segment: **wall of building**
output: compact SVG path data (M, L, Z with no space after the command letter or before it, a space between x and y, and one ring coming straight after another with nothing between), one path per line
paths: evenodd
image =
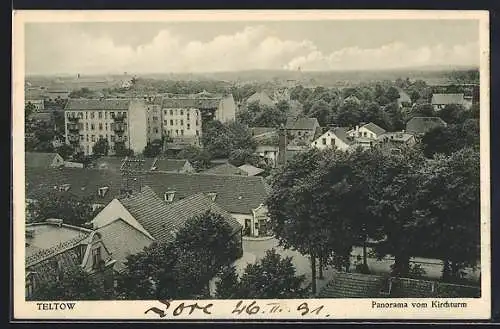
M341 150L347 150L349 147L349 145L345 143L334 134L330 132L328 132L317 138L312 144L311 142L311 146L319 149L323 149L335 147Z
M163 131L165 135L173 138L180 137L190 137L201 136L201 114L199 110L194 108L162 108L162 115Z
M217 110L215 114L215 119L220 121L224 123L226 122L233 121L235 120L236 110L237 107L233 97L230 93L230 95L223 97L220 102Z
M143 152L148 140L147 131L147 111L145 102L142 100L132 100L129 107L128 124L129 144L129 148L134 151L135 154L139 154Z
M147 105L147 137L149 143L155 140L162 140L162 116L161 105Z

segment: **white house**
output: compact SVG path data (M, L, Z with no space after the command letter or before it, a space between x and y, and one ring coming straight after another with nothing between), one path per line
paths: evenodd
M345 151L349 149L351 142L348 138L347 134L344 128L337 127L339 128L334 128L330 129L315 140L311 143L311 147L314 147L320 149L335 147L341 150Z
M356 138L361 138L361 137L375 140L377 139L386 132L386 130L373 123L370 122L370 123L359 126L357 126L353 129L349 131L347 133L349 137Z

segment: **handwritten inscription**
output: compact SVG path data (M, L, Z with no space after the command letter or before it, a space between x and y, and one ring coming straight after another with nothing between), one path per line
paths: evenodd
M210 309L214 304L210 303L205 305L201 305L197 303L191 304L187 304L183 302L176 306L177 307L172 307L173 312L172 313L173 317L179 316L183 314L191 315L196 312L202 312L205 314L211 314ZM158 301L164 305L162 308L152 307L145 311L145 314L148 314L150 312L154 312L162 318L166 316L171 306L171 302L166 300L160 300Z

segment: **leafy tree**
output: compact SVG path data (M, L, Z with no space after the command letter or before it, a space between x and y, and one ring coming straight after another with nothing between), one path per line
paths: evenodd
M257 263L247 265L238 285L238 287L234 297L248 299L279 299L304 298L308 296L308 287L304 287L305 275L297 276L295 267L292 263L292 257L287 257L283 258L273 249L266 251L266 256Z
M248 150L252 153L255 149L255 143L247 126L244 125L238 122L230 122L224 124L215 120L214 121L208 122L204 128L204 133L202 137L202 142L205 149L210 153L213 158L225 158L229 157L232 151L238 150Z
M433 117L435 114L434 110L431 104L427 103L422 103L424 104L416 104L412 109L411 113L411 117Z
M190 145L182 150L177 154L177 159L187 159L193 166L197 171L200 171L209 168L211 165L211 156L207 151L195 146Z
M290 112L290 103L288 101L282 100L276 104L276 108L282 113L284 113L286 114Z
M353 102L345 102L338 110L335 120L338 125L347 127L351 127L359 123L361 118L361 105L357 103Z
M35 112L35 105L30 102L28 102L25 107L24 116L25 114L25 124L29 122L30 120L31 115Z
M313 104L309 112L309 116L317 119L321 127L322 126L327 126L332 120L333 115L332 110L329 104L323 100L319 100L319 101Z
M129 149L126 147L124 142L116 142L114 147L115 149L115 155L118 156L122 157L129 156L133 156L133 150Z
M158 139L156 139L149 143L148 142L143 152L143 155L146 157L154 157L158 156L161 152L163 147L162 140Z
M390 129L393 131L399 131L405 128L405 123L403 118L403 114L400 109L397 103L394 102L389 104L384 107L384 111L388 118L390 123Z
M480 137L479 122L480 121L471 119L466 121L462 124L449 125L445 127L436 127L425 134L422 139L423 150L425 157L432 158L437 153L447 154L448 155L465 147L472 147L479 148Z
M67 193L62 194L55 191L51 191L48 193L40 197L36 202L28 204L27 210L31 215L32 220L35 222L42 222L49 218L61 218L65 223L78 226L84 226L86 222L90 221L94 214L91 207L93 201L89 198L79 198L71 194Z
M215 297L218 299L229 299L233 298L237 293L239 283L239 279L234 266L225 266L219 275L219 279L216 283L216 290Z
M109 297L98 282L82 269L77 266L64 268L61 280L51 280L42 282L35 291L33 295L30 299L43 301L52 300L101 300L109 298Z
M429 236L427 248L431 250L432 255L444 261L443 280L460 280L460 271L466 266L475 267L480 257L480 160L479 151L472 148L464 148L448 156L439 155L422 168L421 174L424 178L421 189L423 203L422 207L429 209L428 221L431 227L428 231Z
M399 93L399 91L394 87L390 87L385 94L385 95L390 102L394 102L398 100L400 96Z
M417 150L409 149L403 149L401 154L383 154L383 160L372 174L377 180L373 183L378 189L378 193L371 195L372 202L368 205L373 215L373 220L377 222L384 234L384 240L375 246L375 250L379 257L389 254L395 257L392 274L396 276L406 276L409 272L409 259L425 247L427 234L426 219L427 213L418 207L418 199L420 176L417 171L423 164L425 160Z
M106 138L99 138L95 144L93 145L92 152L94 155L101 156L107 156L109 151L109 144Z
M74 152L73 147L69 146L71 145L63 144L55 149L56 152L62 157L66 160L71 156L72 156Z
M468 114L466 109L461 105L457 104L448 104L442 109L438 112L437 111L437 115L447 123L450 124L454 124L463 123L463 122Z
M276 107L262 107L261 112L255 117L253 121L252 126L268 127L278 127L282 124L285 124L287 116L287 113Z

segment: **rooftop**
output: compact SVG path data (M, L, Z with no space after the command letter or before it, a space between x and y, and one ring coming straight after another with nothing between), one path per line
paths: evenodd
M369 130L377 135L380 135L386 132L387 131L374 123L370 122L370 123L363 125L362 127Z
M220 96L215 98L164 98L162 104L162 108L185 108L208 109L217 109L221 100Z
M257 102L261 105L272 106L274 106L274 103L272 99L264 92L256 92L246 99L246 103L248 104L253 102Z
M238 168L246 172L248 176L255 176L260 174L265 171L264 170L264 169L259 168L249 164L245 164L238 167Z
M182 159L176 159L158 158L153 164L151 168L151 170L159 171L172 172L177 172L181 170L185 165L188 160Z
M406 123L406 131L409 133L422 134L437 127L446 127L446 122L438 117L414 117Z
M212 168L206 170L201 173L203 174L224 175L233 175L248 176L247 172L229 163L225 163L216 166Z
M55 157L59 157L59 154L55 153L32 152L25 152L25 166L27 167L38 168L50 168L52 164Z
M309 118L304 117L296 119L291 118L287 119L286 125L286 129L293 130L315 130L319 125L319 124L316 118Z
M89 236L92 231L87 229L56 222L57 220L48 219L46 222L29 224L26 225L26 231L31 232L26 238L26 266L31 266L64 250L69 249L79 244Z
M458 104L463 104L464 102L464 94L460 93L461 94L457 93L453 94L433 94L431 102L434 105L439 105Z
M69 99L66 105L65 110L128 110L130 104L130 100L126 99Z

